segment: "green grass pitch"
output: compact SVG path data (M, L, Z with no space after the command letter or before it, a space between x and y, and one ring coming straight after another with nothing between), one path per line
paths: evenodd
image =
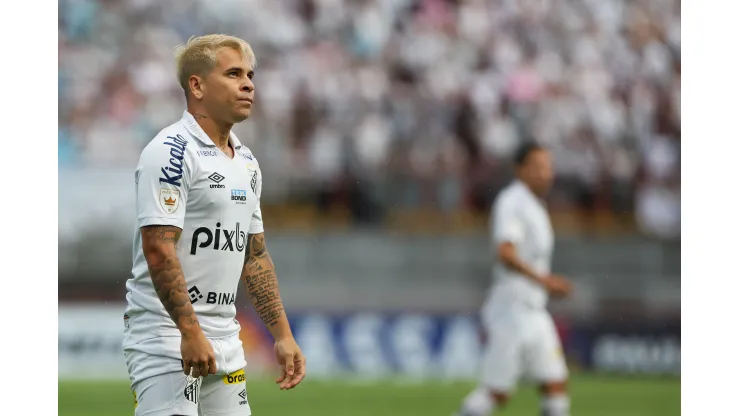
M291 415L312 416L435 416L450 416L457 408L461 400L474 385L470 383L405 383L396 381L376 382L363 384L339 380L329 382L307 380L293 391L281 391L270 381L248 381L247 385L249 401L255 416ZM680 378L649 378L576 375L571 380L572 415L619 416L667 416L680 415ZM59 416L133 416L133 398L126 382L87 382L59 381ZM528 386L521 386L509 406L498 414L509 416L539 416L536 391Z

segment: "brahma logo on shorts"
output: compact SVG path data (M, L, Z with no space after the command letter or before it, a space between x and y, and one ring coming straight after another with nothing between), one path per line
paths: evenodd
M226 374L223 379L224 384L230 385L234 384L243 383L245 382L245 374L243 369L240 369L230 374Z

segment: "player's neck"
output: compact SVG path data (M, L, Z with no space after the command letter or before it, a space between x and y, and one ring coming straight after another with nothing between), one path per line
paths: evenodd
M196 121L216 146L222 149L229 147L230 132L233 124L224 123L220 123L203 112L195 110L187 110L192 114Z

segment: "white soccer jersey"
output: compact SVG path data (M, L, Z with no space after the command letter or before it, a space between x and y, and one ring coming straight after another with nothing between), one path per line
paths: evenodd
M554 234L545 203L539 198L523 183L517 180L502 190L493 205L491 216L491 229L494 248L506 241L513 243L516 247L518 256L538 274L550 273L552 253L554 244ZM495 280L489 300L493 307L502 306L520 305L524 304L536 308L543 308L547 305L548 295L544 287L534 282L529 278L503 266L497 261L493 269Z
M235 296L243 265L248 234L264 232L259 204L262 179L258 163L248 148L242 145L232 132L230 141L235 151L233 159L221 151L203 131L191 114L185 111L182 119L161 131L143 150L135 173L138 223L134 241L132 278L127 281L127 314L143 314L153 336L180 336L179 331L163 306L155 291L143 252L139 227L154 225L168 225L182 228L182 234L176 248L192 304L205 335L212 339L238 334L240 328L236 319Z

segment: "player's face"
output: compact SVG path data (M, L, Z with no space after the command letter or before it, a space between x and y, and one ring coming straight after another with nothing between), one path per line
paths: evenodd
M208 108L210 114L222 119L226 122L236 124L248 118L250 114L254 98L254 86L252 79L254 73L253 69L241 52L231 48L221 48L218 53L217 65L206 78L204 93L204 103Z
M528 156L524 169L524 175L527 182L538 194L545 195L551 188L554 178L554 171L550 154L545 150L536 150Z

